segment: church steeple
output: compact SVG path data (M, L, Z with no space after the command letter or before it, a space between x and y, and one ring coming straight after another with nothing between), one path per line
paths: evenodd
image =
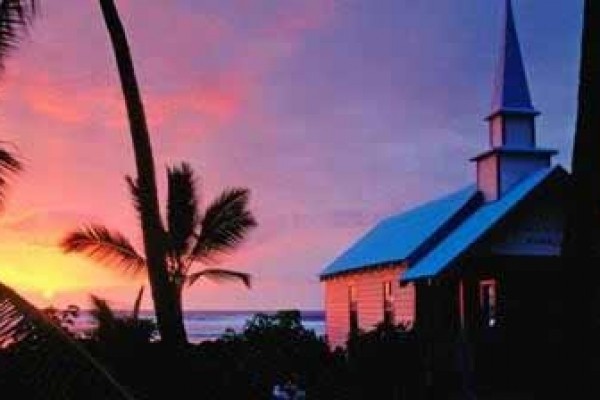
M513 12L511 0L506 0L505 17L493 93L491 114L486 118L489 124L489 141L491 149L471 159L477 163L477 176L478 186L488 201L496 200L509 190L522 179L542 168L549 166L555 151L536 147L536 139L535 118L540 114L533 106L527 80Z
M505 21L501 41L500 54L498 60L492 103L491 115L487 118L491 118L500 113L517 113L527 115L535 115L539 114L533 107L530 94L519 41L515 23L511 0L506 0Z

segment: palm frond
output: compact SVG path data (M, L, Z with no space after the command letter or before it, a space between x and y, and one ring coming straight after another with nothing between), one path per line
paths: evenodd
M106 265L120 267L138 273L145 269L146 264L144 257L140 256L127 238L118 232L112 232L107 228L102 225L91 224L76 231L70 233L61 241L60 246L65 253L78 253L86 255L92 259Z
M201 230L191 254L192 259L196 261L209 261L214 262L219 255L232 251L243 241L249 231L258 225L252 213L248 210L249 190L245 188L232 188L224 191L207 209L201 221Z
M251 287L252 280L252 276L250 274L241 272L224 269L216 269L213 268L209 269L205 269L195 273L188 275L186 281L188 286L192 286L198 279L205 278L214 281L218 282L231 281L239 281L243 283L247 288Z
M125 178L131 195L133 204L136 211L140 220L144 220L144 213L148 213L149 209L143 206L148 204L147 198L145 199L148 195L148 193L144 194L143 190L138 181L138 179L135 179L130 176L126 176ZM166 236L162 223L159 218L158 225L162 235L164 240Z
M117 324L118 318L108 304L106 300L101 298L94 295L90 295L92 305L92 309L90 310L90 314L96 322L97 326L106 329L112 329Z
M12 153L5 149L0 147L0 208L1 208L5 198L7 185L11 176L18 172L22 169L22 164Z
M37 9L37 0L0 0L0 70L4 68L4 61L7 55L18 43L32 21Z
M130 176L126 176L125 178L130 192L135 210L141 215L142 209L143 200L141 196L141 191L137 182L137 179L135 179Z
M168 232L170 245L170 249L177 258L188 251L195 230L198 224L198 207L195 186L195 179L193 171L189 164L183 162L181 165L167 169L168 187L167 216Z
M139 290L136 298L132 312L132 319L137 321L138 319L139 321L139 316L145 287L146 286L142 285Z
M20 398L71 399L134 399L113 377L112 375L64 331L51 322L49 318L9 287L0 283L0 345L3 349L3 355L7 357L6 370L0 371L3 377L2 382L7 382L12 392L4 392Z

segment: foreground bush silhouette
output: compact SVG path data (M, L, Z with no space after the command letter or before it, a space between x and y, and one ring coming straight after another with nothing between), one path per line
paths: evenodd
M269 399L274 385L278 381L293 375L298 377L298 382L310 399L341 399L350 398L347 392L348 378L345 354L341 352L331 352L323 339L301 325L301 314L296 311L284 311L273 315L259 314L247 322L244 330L239 333L228 331L219 340L187 346L182 352L174 352L160 342L148 342L120 350L115 346L106 344L107 337L98 335L96 339L86 343L89 350L111 370L115 377L126 384L138 399L170 399L189 398L191 393L197 398L216 399ZM112 342L114 338L109 336L108 342Z
M367 399L411 399L418 398L422 373L420 369L421 364L419 356L417 337L415 333L403 325L394 325L387 323L381 323L372 331L351 334L347 343L348 365L350 380L354 398Z
M330 378L330 370L343 360L333 356L324 340L318 337L314 332L303 327L301 323L301 314L297 311L281 311L274 315L258 314L246 324L245 329L239 335L230 330L218 341L211 343L204 343L197 346L197 352L213 360L210 364L213 374L219 376L218 371L229 371L220 375L219 388L214 387L214 393L222 398L237 398L237 396L250 396L244 398L269 398L274 384L292 376L296 376L300 387L307 391L307 398L332 398L333 382Z
M110 368L118 379L134 389L134 394L141 399L189 398L191 392L195 397L211 399L270 399L274 384L293 376L308 399L333 399L346 400L373 399L417 399L421 380L416 339L413 333L400 326L381 325L371 332L361 333L350 340L348 350L338 349L331 351L323 338L302 326L300 311L281 311L273 315L258 314L248 321L242 332L227 331L220 339L189 346L182 352L172 352L159 342L144 343L134 351L115 354L115 346L92 345L92 352Z

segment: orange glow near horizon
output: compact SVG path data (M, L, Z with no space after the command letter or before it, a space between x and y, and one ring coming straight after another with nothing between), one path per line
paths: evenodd
M79 256L65 255L56 247L42 245L22 243L2 243L0 247L0 253L3 257L0 261L0 281L10 286L39 306L47 306L51 305L62 306L73 303L85 307L86 298L89 293L95 293L101 295L107 290L139 283L140 279L123 276L117 271L111 271Z

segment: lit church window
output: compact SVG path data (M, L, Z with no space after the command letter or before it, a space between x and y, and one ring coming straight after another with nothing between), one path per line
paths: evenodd
M493 327L497 325L497 288L495 280L486 280L480 282L480 307L482 324L486 327Z

